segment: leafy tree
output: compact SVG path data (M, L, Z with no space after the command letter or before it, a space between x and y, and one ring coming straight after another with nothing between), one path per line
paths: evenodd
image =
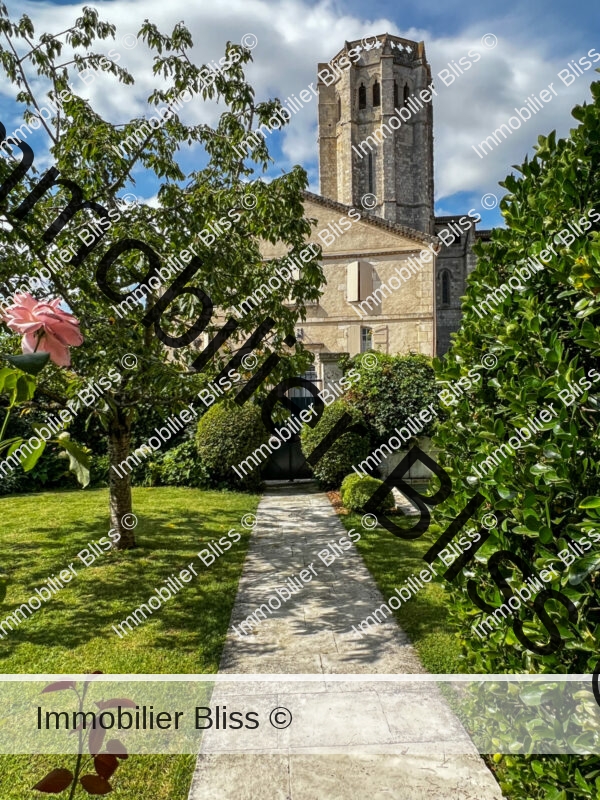
M582 556L570 560L569 544L586 541L600 526L600 325L600 81L591 84L592 102L574 108L572 114L579 124L566 139L556 139L555 133L539 137L535 155L502 182L508 192L500 205L507 228L494 230L489 243L477 245L478 266L469 279L462 324L447 358L436 364L437 378L454 382L489 352L497 358L497 366L458 401L435 437L442 465L453 477L453 494L433 515L444 530L477 491L485 498L476 516L494 513L499 523L463 574L453 582L451 609L461 627L470 669L476 672L590 673L598 662L600 549L596 543ZM537 576L542 569L555 569L556 577L545 586L561 593L576 607L574 616L557 598L546 599L545 610L559 634L560 647L530 600L481 638L470 628L490 615L473 605L474 592L495 609L507 600L490 573L489 557L503 549L523 559ZM510 759L509 768L523 772L506 781L517 797L546 797L543 787L566 799L597 796L598 759L566 756L541 763ZM556 414L514 452L497 450L533 417L552 404ZM524 584L523 571L506 556L499 567L510 593ZM490 293L512 279L512 290L496 293L496 302L483 306ZM480 478L472 469L496 451L496 464L479 470ZM561 777L555 793L552 775ZM515 730L501 735L519 739ZM575 793L565 787L577 785Z
M282 265L284 259L263 266L259 242L284 242L291 255L298 256L310 231L310 221L303 217L302 190L307 186L307 174L298 167L268 183L253 178L254 169L266 170L270 162L266 141L257 136L245 159L234 149L251 130L268 121L281 106L278 99L258 102L244 75L244 65L252 58L249 50L228 42L225 65L220 73L192 62L192 35L181 22L167 36L146 20L138 34L153 55L157 86L148 99L156 114L162 110L163 125L149 126L142 117L115 124L101 117L79 93L78 71L91 69L98 80L134 84L134 77L125 67L90 48L115 36L115 26L101 20L95 10L86 6L68 31L37 35L27 14L15 22L0 3L0 64L8 82L13 86L26 123L39 130L35 148L47 147L61 180L75 182L85 198L111 213L110 228L92 235L90 226L102 216L97 207L81 209L63 229L47 230L70 202L73 185L58 184L41 195L29 213L17 219L14 212L39 180L35 167L0 197L0 208L15 227L2 233L0 276L9 294L40 266L49 269L50 242L59 250L73 244L78 255L50 276L34 295L62 297L80 320L85 342L73 355L73 369L83 386L116 367L121 376L82 416L98 416L106 432L111 465L117 465L129 457L136 422L155 410L164 418L187 405L201 386L217 374L231 353L269 315L275 323L257 351L287 352L282 340L293 331L298 317L305 318L304 301L317 299L323 276L316 258L306 263L301 278L291 285L292 304L287 303L288 286L269 294L259 306L238 320L238 328L219 353L208 360L201 377L188 367L198 354L193 342L174 351L140 320L158 298L159 289L146 291L147 298L119 317L111 307L115 302L98 291L97 267L109 247L124 239L137 239L154 249L164 263L192 247L201 259L198 271L188 284L204 290L218 309L238 305ZM118 257L106 279L120 297L145 281L149 260L136 249ZM130 479L110 470L110 525L121 533L120 548L135 546L134 534L120 523L131 508ZM198 292L184 294L167 308L159 322L170 337L182 336L200 316L203 309ZM177 100L188 89L198 102L218 100L223 108L216 126L183 124L178 113ZM154 178L158 207L119 203L119 193L130 189L141 170ZM61 407L67 398L67 382L54 369L41 381L36 398L49 409ZM273 380L303 372L306 360L299 345L272 373ZM230 213L240 220L214 242L201 232ZM197 162L206 164L187 175L180 161L190 147ZM3 182L13 173L15 162L0 161L0 178ZM128 369L122 364L126 354L135 354L138 368ZM49 102L62 101L49 113Z
M404 426L408 418L416 415L430 404L439 409L435 378L430 359L421 354L399 355L389 355L376 352L368 353L368 368L363 361L365 353L348 362L347 367L354 365L360 373L361 378L348 392L345 397L350 406L359 409L374 433L374 439L387 438L393 432L394 428ZM433 420L424 426L422 435L426 436L432 431Z

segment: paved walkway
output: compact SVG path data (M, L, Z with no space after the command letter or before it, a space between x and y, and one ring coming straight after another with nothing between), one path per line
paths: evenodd
M502 795L494 779L433 683L376 683L366 680L352 683L221 683L216 687L210 705L222 704L231 710L258 708L262 724L254 736L211 729L205 734L188 800L450 800L501 800ZM325 495L307 486L270 488L259 504L257 525L252 537L231 620L236 627L292 576L313 564L313 579L249 634L239 637L230 628L220 666L220 673L407 674L425 672L412 645L392 618L359 639L350 629L384 601L354 545L327 568L317 553L347 534ZM287 730L275 730L267 724L269 708L288 706L295 717Z

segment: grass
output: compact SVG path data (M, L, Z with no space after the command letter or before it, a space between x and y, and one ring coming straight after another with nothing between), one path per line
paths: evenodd
M393 612L395 618L409 637L427 670L432 673L460 673L466 671L458 639L448 617L448 596L440 583L431 582ZM431 529L416 540L402 540L378 525L373 531L362 527L360 514L348 513L340 516L342 522L348 530L353 527L362 535L356 546L364 560L386 601L412 574L416 575L427 566L422 557L439 535ZM400 527L410 528L415 523L394 515L394 522Z
M137 549L126 552L110 551L86 567L76 554L108 533L107 490L46 493L1 499L0 570L9 574L8 592L0 608L0 620L33 595L35 588L45 585L45 579L73 564L78 576L30 617L0 640L0 671L6 673L85 673L97 670L107 673L216 673L248 544L249 532L241 526L241 516L256 509L258 497L253 495L174 488L133 488L134 505L139 521L136 529ZM125 762L115 775L113 798L125 800L186 800L196 756L134 756ZM68 756L0 756L0 784L2 800L24 800L34 797L29 788L51 769L70 765ZM165 578L192 563L199 575L122 640L112 629L152 595L154 588L162 585ZM196 555L211 540L225 535L233 527L243 538L207 568Z

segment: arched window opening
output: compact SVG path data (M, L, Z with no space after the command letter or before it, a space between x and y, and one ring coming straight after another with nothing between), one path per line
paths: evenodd
M373 93L373 107L379 107L381 104L381 93L380 89L381 89L379 82L376 81L373 86L372 95Z
M366 87L362 84L361 84L358 91L358 103L359 109L366 109Z
M410 90L408 84L404 84L403 97L403 105L405 106L407 105L410 94Z
M338 95L337 100L337 121L338 123L341 119L341 99Z

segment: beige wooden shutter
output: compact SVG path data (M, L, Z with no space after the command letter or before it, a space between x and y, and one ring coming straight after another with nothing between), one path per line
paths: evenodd
M355 355L361 352L361 325L351 325L348 329L348 336L347 345L348 351L351 356Z
M372 336L373 348L378 351L386 354L388 350L388 326L384 325L382 326L378 326L373 328Z
M346 282L347 300L349 302L358 302L360 299L359 288L360 290L359 281L359 262L357 261L348 263L346 271L347 278Z
M371 295L373 290L372 266L369 262L363 261L359 262L359 287L360 301L364 300Z

